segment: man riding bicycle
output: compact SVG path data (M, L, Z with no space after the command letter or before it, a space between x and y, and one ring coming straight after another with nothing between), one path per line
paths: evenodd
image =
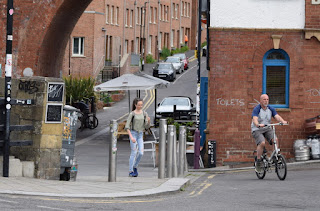
M252 116L251 130L253 138L254 138L257 146L257 159L255 163L255 171L259 173L260 172L262 171L263 163L261 162L261 158L265 144L265 140L267 140L268 141L271 146L274 137L273 136L273 132L271 128L267 127L264 126L271 123L272 116L273 117L278 121L284 124L287 124L287 121L283 120L283 118L279 115L278 115L276 111L273 107L269 106L269 98L267 94L262 94L260 97L260 104L258 105L253 109Z

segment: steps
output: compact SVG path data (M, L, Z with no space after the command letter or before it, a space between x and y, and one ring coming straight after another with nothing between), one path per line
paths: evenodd
M9 177L28 177L33 178L34 176L34 162L32 161L21 161L13 156L10 156L9 159ZM3 156L0 156L0 176L4 175L3 174Z

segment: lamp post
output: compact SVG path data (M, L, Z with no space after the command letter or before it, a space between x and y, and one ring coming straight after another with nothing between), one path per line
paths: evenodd
M157 43L158 57L158 61L159 63L160 51L160 46L159 45L160 41L159 43L160 37L160 25L159 14L157 18L158 20L158 38ZM160 0L158 0L158 13L160 13Z

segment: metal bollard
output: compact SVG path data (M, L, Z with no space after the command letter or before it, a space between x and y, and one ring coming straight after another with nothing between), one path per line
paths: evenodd
M110 123L110 137L109 156L109 164L108 181L111 182L116 182L116 171L117 153L117 142L118 124L116 120L111 120Z
M199 169L199 165L200 155L201 157L200 152L200 131L197 129L194 134L194 169Z
M185 149L186 151L185 143L186 131L186 127L184 126L179 126L179 171L178 173L179 177L183 177L184 176L185 158Z
M166 142L167 124L167 120L165 119L160 119L159 128L159 157L158 174L158 178L161 179L165 178L165 166L166 148Z
M174 126L174 131L173 146L173 152L172 150L173 158L173 177L177 177L178 176L177 163L177 139L176 126Z
M172 163L173 159L173 150L174 132L174 125L168 125L167 142L167 177L170 178L172 177L172 173L173 167Z

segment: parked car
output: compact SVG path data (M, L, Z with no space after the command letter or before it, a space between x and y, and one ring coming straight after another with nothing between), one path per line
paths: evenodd
M174 67L172 63L169 63L164 62L160 63L157 63L155 67L153 67L153 76L156 77L166 80L170 81L174 81L176 77L176 72Z
M192 119L192 117L195 112L195 108L193 102L190 97L180 96L170 96L172 97L167 97L162 100L161 103L158 104L158 108L156 110L156 118L173 117L176 119ZM176 111L177 111L174 115L174 105L176 105Z
M204 58L207 54L207 45L205 45L202 49L202 55Z
M175 56L170 56L166 58L165 62L167 62L172 63L177 73L179 73L179 74L183 72L184 68L184 66L183 68L184 64L180 58L181 57Z
M177 54L172 55L174 56L179 56L182 61L183 61L184 65L184 70L187 70L189 67L189 60L187 56L185 55L187 54L181 53Z

